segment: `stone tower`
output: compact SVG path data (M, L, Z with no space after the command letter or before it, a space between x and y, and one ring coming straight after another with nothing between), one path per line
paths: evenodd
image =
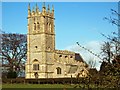
M47 10L44 3L41 11L40 11L37 5L31 11L30 7L30 3L28 6L28 15L27 20L28 18L28 23L27 44L27 61L25 67L25 78L28 79L34 79L39 78L37 79L44 78L67 78L76 77L79 75L80 77L84 77L88 75L87 65L84 61L79 53L77 53L65 50L56 50L55 47L55 42L54 17L54 8L52 5L52 10L50 10L49 4Z
M35 9L34 6L31 12L30 5L29 3L28 8L28 18L27 16L28 22L28 26L27 43L27 56L26 73L26 78L45 78L52 77L53 72L51 68L52 68L54 59L54 53L53 53L55 49L55 40L54 23L54 8L52 5L52 10L50 10L49 4L47 9L46 10L45 4L45 2L42 7L42 11L40 11L36 3Z

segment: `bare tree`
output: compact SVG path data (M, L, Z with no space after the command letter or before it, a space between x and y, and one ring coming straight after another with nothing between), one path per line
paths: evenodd
M8 65L9 67L9 71L14 71L18 74L21 70L22 69L24 68L25 63L26 59L27 45L26 35L24 34L17 34L7 33L3 33L1 36L2 39L1 43L2 47L0 53L1 58L2 56L2 64L4 65Z
M112 32L112 35L109 35L107 36L103 34L101 35L105 37L109 40L107 41L105 41L101 48L103 57L104 57L104 60L110 63L113 61L111 60L113 60L118 56L120 55L120 40L119 35L120 37L119 32L120 22L119 24L120 20L120 17L119 19L120 15L116 10L111 9L112 16L113 15L115 15L115 17L111 17L110 15L110 18L105 17L104 19L108 21L113 25L116 25L118 28L118 33L114 32Z
M112 31L112 35L105 36L107 35L103 34L101 35L103 36L108 39L106 40L108 41L105 41L101 48L102 52L101 55L102 53L103 59L104 61L102 63L100 69L100 74L104 76L105 76L105 80L106 78L106 77L110 80L116 81L117 82L120 78L119 79L120 71L120 62L119 64L120 56L120 45L119 30L119 26L120 28L119 20L120 22L119 18L114 18L115 17L111 18L113 17L107 18L105 16L105 20L107 20L114 25L116 25L118 28L118 33L115 32L117 31L113 32ZM112 9L111 10L112 14L116 15L118 17L120 16L120 14L116 11ZM111 86L111 83L114 83L111 81L110 84ZM118 85L117 83L116 88Z
M95 68L96 64L96 62L94 58L90 58L88 62L89 68Z
M113 53L111 51L111 43L109 42L104 42L103 46L101 48L102 52L103 60L108 62L109 64L111 61L111 60Z

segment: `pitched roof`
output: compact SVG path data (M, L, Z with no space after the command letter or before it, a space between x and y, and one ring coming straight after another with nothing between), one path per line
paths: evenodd
M75 53L75 60L82 62L84 62L84 61L80 54L79 53Z

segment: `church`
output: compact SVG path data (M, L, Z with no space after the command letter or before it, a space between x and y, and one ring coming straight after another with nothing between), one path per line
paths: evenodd
M27 29L28 27L27 40L27 60L25 66L25 78L28 79L32 79L39 78L37 79L44 78L65 78L78 77L76 76L82 77L86 77L88 74L88 66L79 53L72 52L67 50L56 50L55 47L55 30L54 19L55 21L54 14L54 8L52 5L52 10L50 10L49 4L46 10L46 8L45 4L43 4L42 9L42 11L40 11L38 5L37 7L37 3L35 7L31 12L30 3L28 6L28 15L27 20L28 18L28 22Z

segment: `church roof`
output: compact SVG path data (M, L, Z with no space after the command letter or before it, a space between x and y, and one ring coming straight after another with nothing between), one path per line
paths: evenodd
M84 62L84 61L80 54L79 53L75 53L75 60L82 62Z

